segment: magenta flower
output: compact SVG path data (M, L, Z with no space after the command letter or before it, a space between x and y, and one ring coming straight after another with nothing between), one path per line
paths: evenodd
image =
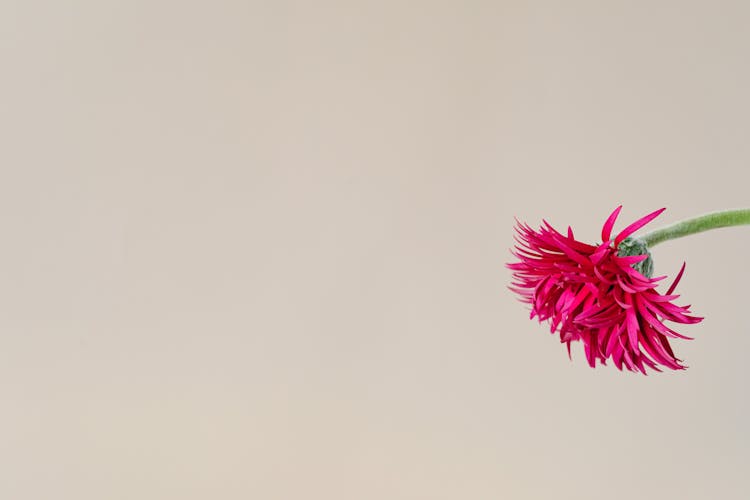
M582 341L589 366L595 367L598 359L603 366L609 358L617 368L646 373L646 367L659 371L661 366L678 371L685 368L675 356L669 342L670 338L689 339L665 325L665 321L683 324L699 323L703 318L689 316L689 306L678 306L672 302L680 296L671 294L683 275L684 264L665 295L656 290L657 284L666 276L651 278L651 259L645 244L629 236L662 213L664 209L658 210L634 222L612 239L611 233L621 207L617 207L605 222L601 232L602 243L596 246L577 241L569 227L565 236L544 221L539 231L517 221L517 244L512 252L520 261L506 265L513 271L513 282L510 288L531 306L531 318L537 317L540 322L548 321L551 333L559 332L561 342L566 343L569 355L572 341Z

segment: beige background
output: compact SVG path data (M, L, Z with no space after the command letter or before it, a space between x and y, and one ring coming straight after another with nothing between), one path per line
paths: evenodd
M687 260L682 296L706 322L682 330L697 340L675 344L689 371L646 377L586 366L579 345L572 360L505 288L514 214L536 225L543 216L593 242L613 206L624 203L623 223L666 205L657 225L718 208L747 206L750 156L750 6L745 2L407 2L4 1L0 6L0 231L0 499L519 499L748 498L750 459L747 293L750 231L740 228L665 244L655 251L657 271L672 274Z

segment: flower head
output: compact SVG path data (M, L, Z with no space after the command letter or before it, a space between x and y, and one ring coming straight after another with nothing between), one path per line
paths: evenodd
M660 209L630 224L612 239L611 234L621 207L617 207L604 223L601 234L602 243L596 246L577 241L569 226L566 235L559 233L546 220L538 231L517 221L516 245L511 253L520 260L506 266L513 271L513 281L510 288L531 306L531 318L537 317L540 322L548 321L551 333L559 333L561 342L566 343L570 355L571 342L582 341L589 365L595 367L598 359L602 365L610 358L617 368L646 373L646 367L659 371L661 367L677 370L685 368L675 356L669 343L669 338L690 339L665 326L664 321L691 325L703 319L689 315L689 306L678 306L672 302L680 296L671 294L683 275L684 265L665 294L660 294L655 288L666 276L652 278L650 255L644 245L629 236L665 211Z

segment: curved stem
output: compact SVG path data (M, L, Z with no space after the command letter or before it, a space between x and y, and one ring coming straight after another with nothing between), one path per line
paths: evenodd
M750 224L750 209L739 209L716 212L678 222L667 227L650 232L638 238L644 242L648 247L652 247L657 244L665 241L712 229L724 227Z

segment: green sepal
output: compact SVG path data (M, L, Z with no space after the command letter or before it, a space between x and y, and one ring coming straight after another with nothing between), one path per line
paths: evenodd
M618 247L618 256L625 257L623 256L647 255L647 259L632 265L633 268L648 278L653 276L654 267L652 258L647 245L643 240L629 237L621 242Z

